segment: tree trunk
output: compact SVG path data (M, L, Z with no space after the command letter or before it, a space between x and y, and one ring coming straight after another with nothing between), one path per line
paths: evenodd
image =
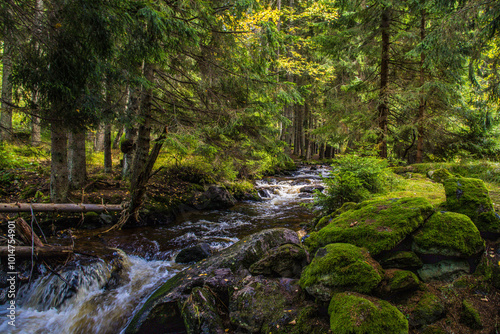
M34 87L32 93L32 100L31 121L31 146L39 146L41 143L41 122L39 108L38 103L39 98L38 87ZM35 8L36 12L35 17L36 33L41 35L41 18L43 11L43 0L35 0ZM35 50L39 51L39 43L35 41Z
M61 121L53 121L51 125L51 167L50 192L51 200L56 203L62 203L67 201L69 188L68 167L67 156L68 158L67 147L67 132Z
M69 136L68 155L68 160L69 180L71 188L76 189L80 189L84 187L87 180L86 159L86 149L85 145L86 133L83 129L82 131L78 131L70 132Z
M123 134L123 126L120 126L118 129L117 133L113 141L112 146L113 149L118 149L119 147L120 141Z
M10 78L12 71L12 57L13 49L12 42L8 39L12 36L9 34L10 28L8 28L6 38L4 38L3 67L2 83L1 102L0 127L0 140L8 141L12 139L12 108L9 104L12 103L12 84Z
M15 251L15 255L21 258L28 258L32 255L39 257L45 257L66 256L73 253L73 246L58 246L44 245L46 246L36 247L32 248L31 246L16 246ZM0 246L0 257L4 257L10 255L9 248L8 246Z
M128 115L129 121L125 129L125 138L120 147L123 154L123 158L122 177L124 179L130 178L132 172L134 155L135 155L135 151L137 132L137 128L132 125L133 121L137 117L140 106L140 88L134 88L131 92L126 114Z
M417 119L418 127L418 135L417 144L416 163L422 163L423 161L424 133L424 122L426 105L425 104L425 95L423 91L423 87L425 83L425 75L424 66L425 56L422 51L420 62L420 83L421 89L418 116L418 121ZM423 41L425 37L425 10L422 10L421 17L421 24L420 29L421 41Z
M135 153L131 177L131 192L135 184L138 180L139 175L146 163L148 157L150 146L151 124L152 96L153 92L151 86L142 88L142 96L139 114L141 121L138 128L138 134L135 149ZM154 73L152 64L145 64L144 69L144 74L146 79L151 85L154 79Z
M104 139L105 125L101 122L98 127L95 134L94 143L94 151L99 152L103 152L104 150Z
M74 213L91 212L102 213L100 212L122 211L124 206L120 205L111 205L89 204L58 203L0 203L0 212L9 213L32 212L59 212Z
M107 173L111 173L112 171L112 155L111 144L112 146L111 137L111 124L107 123L105 126L104 137L104 172Z
M388 103L388 81L389 71L390 31L390 9L386 7L382 11L380 28L382 36L381 43L382 43L381 60L380 86L379 99L380 99L378 109L378 120L380 133L379 140L379 154L381 158L387 158L387 146L388 124L388 116L389 112Z

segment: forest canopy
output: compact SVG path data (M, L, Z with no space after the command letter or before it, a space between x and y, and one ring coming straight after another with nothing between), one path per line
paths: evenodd
M287 163L293 157L324 159L346 151L377 155L398 163L453 160L468 157L498 160L500 146L498 136L500 85L498 71L500 51L500 3L496 1L385 0L353 1L337 0L241 1L83 0L4 0L0 5L0 34L2 57L2 84L0 131L2 143L22 139L34 146L46 145L51 151L51 199L56 202L65 202L70 188L82 187L86 179L85 141L101 142L105 170L110 170L113 140L121 144L123 177L130 181L132 189L141 187L141 178L151 171L160 151L168 151L178 164L188 156L197 156L199 161L225 173L227 177L254 177Z

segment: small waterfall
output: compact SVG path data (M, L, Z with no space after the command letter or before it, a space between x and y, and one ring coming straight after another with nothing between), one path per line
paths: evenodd
M149 261L133 256L129 257L121 251L119 255L122 264L120 269L101 261L87 266L78 267L73 270L67 271L60 275L64 280L53 274L41 278L33 282L30 286L20 291L19 305L16 316L16 327L9 326L6 321L0 324L0 333L45 334L53 333L62 334L70 333L81 334L107 334L118 333L125 325L135 309L144 298L160 284L165 281L182 268L168 261ZM2 319L7 319L4 315L0 314ZM2 311L7 308L2 306Z
M281 227L299 230L302 224L313 217L312 211L301 204L312 201L314 189L322 189L322 177L328 177L329 168L302 168L289 177L275 177L257 181L256 187L262 197L262 201L242 201L229 210L196 211L184 213L175 225L156 227L144 227L111 232L105 236L106 246L122 249L126 252L117 249L110 260L89 262L75 261L74 266L59 275L49 274L21 288L16 301L16 327L8 326L6 314L7 305L0 305L0 333L39 334L113 334L120 333L136 310L153 290L185 267L169 261L181 249L202 242L208 243L215 252L229 246L245 236L268 228Z

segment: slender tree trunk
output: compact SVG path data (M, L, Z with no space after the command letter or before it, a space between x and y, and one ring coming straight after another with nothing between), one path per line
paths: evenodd
M120 126L118 129L117 133L114 139L112 144L112 148L115 149L119 148L120 141L123 134L123 130L124 130L123 126Z
M107 173L111 173L112 171L112 155L111 144L112 146L111 137L111 124L107 123L105 126L104 135L104 172Z
M142 90L142 95L140 109L139 113L140 113L139 117L142 121L139 125L138 130L138 134L135 149L135 153L131 178L131 189L133 189L138 180L139 175L146 163L148 156L150 147L151 125L152 96L153 92L151 87L144 87ZM152 83L154 79L154 73L152 64L145 64L144 69L144 75L148 82Z
M67 201L69 188L68 167L67 156L68 158L67 147L67 131L61 121L53 121L51 125L51 167L50 190L51 200L55 203L63 203Z
M38 101L38 93L35 89L32 94L32 103L33 107L31 111L31 145L34 146L39 146L41 142L41 120L39 116Z
M319 160L323 160L325 157L325 144L323 143L321 143L319 147Z
M85 146L86 132L82 130L83 131L73 131L69 133L68 148L68 161L69 179L70 187L74 189L80 189L84 187L87 180L86 157L86 150Z
M33 107L31 111L31 145L36 146L40 145L41 141L41 122L39 109L38 103L39 98L38 87L34 87L32 94L32 103ZM43 0L35 0L35 8L36 12L35 17L36 33L40 34L42 31L40 22L43 10ZM39 51L39 46L38 42L35 42L35 50Z
M140 88L134 88L131 92L126 114L128 115L129 121L125 129L125 138L120 147L123 154L123 161L122 178L125 179L130 178L133 165L133 158L134 160L137 132L137 128L132 125L133 121L137 117L140 106L140 102L141 98L140 93L141 92Z
M98 127L95 134L94 143L94 151L99 152L103 152L104 150L104 139L105 125L101 122Z
M7 34L9 35L4 39L3 66L2 85L1 100L0 129L0 140L8 141L12 139L12 107L8 104L12 103L12 84L10 78L12 71L12 62L13 46L11 41L9 40L10 36L9 31L12 29L8 29Z
M426 106L425 103L425 95L423 91L423 87L425 83L425 75L424 66L425 56L422 51L420 62L420 83L421 89L418 116L418 121L417 119L418 127L417 152L416 155L416 163L423 163L424 134L424 122ZM420 29L421 41L425 40L425 28L426 20L425 22L426 15L425 10L422 10L421 17L421 24Z
M383 10L381 17L381 24L380 26L382 37L381 65L379 102L378 111L378 118L380 134L379 141L379 154L381 158L387 158L387 146L388 124L388 116L389 112L388 103L388 82L389 70L390 30L390 9L386 7Z

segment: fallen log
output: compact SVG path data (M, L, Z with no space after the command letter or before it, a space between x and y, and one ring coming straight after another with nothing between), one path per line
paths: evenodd
M19 218L17 219L16 220L16 227L18 232L21 236L21 237L26 244L32 244L33 242L33 245L39 247L43 247L44 245L43 243L35 233L33 233L31 228L26 222L23 218Z
M122 205L110 205L88 204L75 204L69 203L65 204L45 203L0 203L0 212L10 213L25 212L62 212L71 213L94 212L98 213L107 212L114 212L121 211L124 209Z
M73 246L56 246L46 245L44 246L36 247L32 248L31 246L0 246L0 257L13 256L17 258L24 258L31 257L32 253L38 257L46 257L65 256L73 253Z

